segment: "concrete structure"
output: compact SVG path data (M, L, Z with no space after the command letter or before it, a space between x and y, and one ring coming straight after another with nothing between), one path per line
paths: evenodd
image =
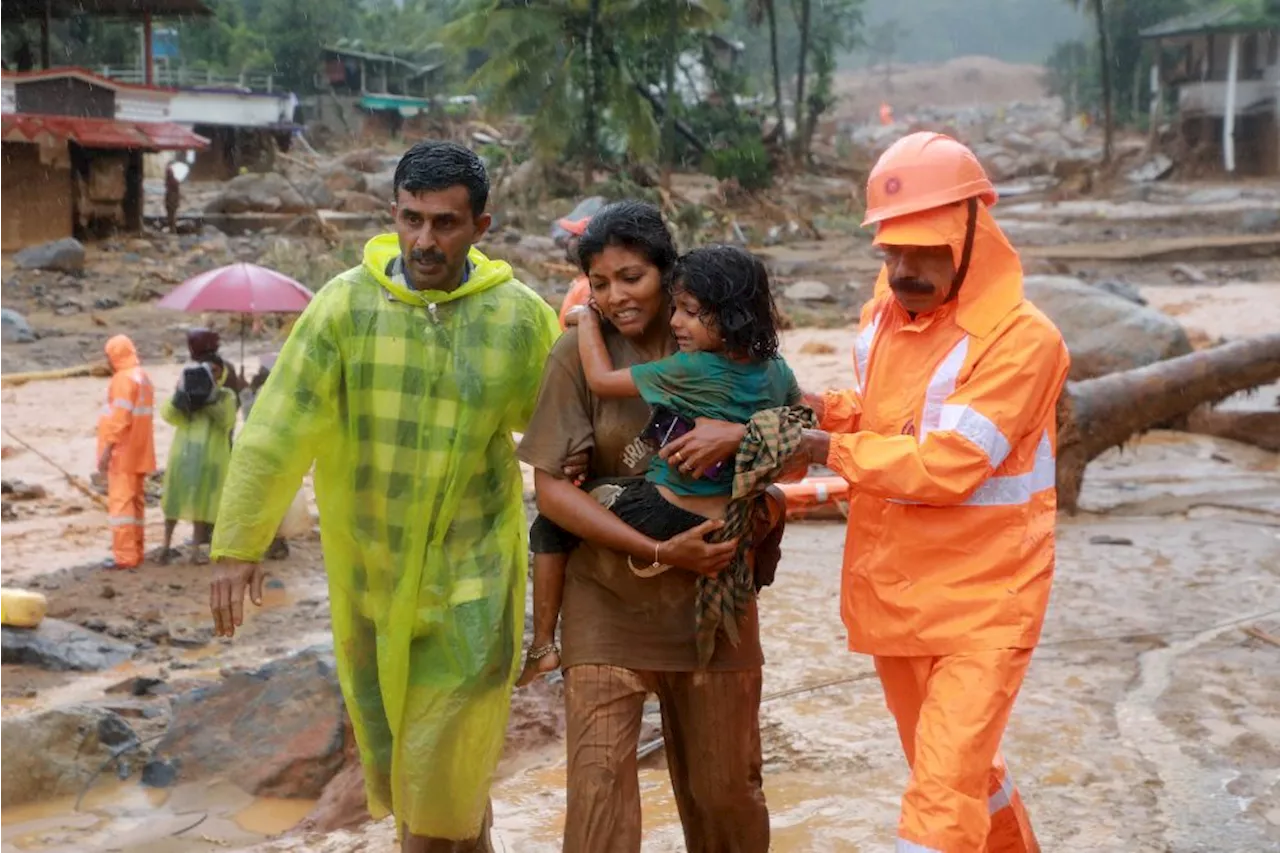
M317 95L306 100L304 108L308 124L335 135L362 138L383 138L421 130L421 124L431 109L443 62L420 64L393 55L372 53L342 46L326 46L322 51L321 67L317 79Z
M153 19L174 16L212 16L212 10L201 0L4 0L0 6L0 13L5 23L37 20L41 28L40 50L40 66L44 69L51 69L50 42L50 28L53 20L77 17L110 18L140 21L142 26L144 50L144 84L153 83L154 66L153 51Z
M1168 84L1177 87L1178 120L1183 138L1191 148L1203 145L1219 151L1224 171L1263 175L1280 174L1280 2L1269 0L1262 13L1251 13L1237 3L1223 2L1204 10L1175 18L1142 31L1141 38L1155 43L1162 61L1153 75L1154 104L1162 103L1161 88Z
M80 68L65 67L38 71L5 74L0 80L0 104L4 113L31 112L18 102L16 92L20 83L27 101L35 97L52 99L54 103L87 103L92 97L101 100L113 95L114 114L109 116L100 108L92 112L81 111L69 114L114 118L123 121L177 123L210 141L210 145L198 153L193 168L194 180L224 180L237 174L241 168L269 169L276 149L288 150L294 129L293 116L299 102L292 92L280 91L269 93L227 88L170 89L127 83Z
M0 118L3 204L0 208L0 229L4 251L69 236L85 237L105 230L138 231L141 227L143 203L143 153L170 150L196 150L206 147L207 140L166 119L170 113L169 95L161 90L122 86L75 68L68 73L39 72L4 76L4 110ZM145 119L120 117L131 114L146 115Z

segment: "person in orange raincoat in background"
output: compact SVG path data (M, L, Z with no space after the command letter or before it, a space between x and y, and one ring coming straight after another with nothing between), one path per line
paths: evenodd
M141 366L133 342L126 335L116 335L105 344L105 352L114 372L109 386L107 399L98 422L98 471L107 479L109 523L112 531L113 558L106 565L119 569L135 568L142 562L144 550L145 482L148 475L156 470L153 428L154 392L151 380Z
M573 281L563 300L558 314L562 331L566 328L566 318L570 310L581 305L587 305L590 297L590 286L588 278L585 274L580 274ZM572 264L577 265L577 245L589 222L591 216L576 220L562 218L557 221L558 225L570 234L565 247L566 259Z
M898 853L954 853L1039 850L1025 809L998 749L1044 621L1054 567L1056 403L1066 381L1070 359L1058 328L1024 297L1021 262L988 210L997 194L974 154L959 142L937 133L914 133L891 145L870 173L866 225L877 225L875 241L885 256L873 298L864 309L854 354L853 388L806 397L819 414L821 430L805 434L809 460L826 464L850 483L848 533L844 552L841 607L851 650L872 655L911 770L898 825Z

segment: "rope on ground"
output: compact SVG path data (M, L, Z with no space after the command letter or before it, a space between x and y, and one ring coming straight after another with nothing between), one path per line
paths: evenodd
M92 500L103 509L108 509L107 501L79 478L67 471L47 456L27 442L20 438L7 428L3 428L4 433L45 462L60 472L71 486Z

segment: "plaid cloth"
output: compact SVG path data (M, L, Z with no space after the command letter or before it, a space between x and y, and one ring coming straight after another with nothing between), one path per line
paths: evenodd
M722 631L735 647L739 641L737 625L755 589L754 580L746 557L753 544L753 509L766 488L781 474L790 458L799 450L804 429L817 428L817 418L809 407L796 406L764 410L755 414L747 425L747 431L736 455L732 499L726 511L726 523L716 538L721 541L739 537L737 549L729 568L714 577L699 577L696 602L697 646L700 666L706 667L712 657L718 632Z

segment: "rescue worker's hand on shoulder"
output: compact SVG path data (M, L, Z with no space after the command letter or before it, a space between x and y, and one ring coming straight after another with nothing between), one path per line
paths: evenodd
M215 636L233 637L236 628L243 624L245 592L248 591L251 601L257 606L261 606L265 573L260 563L252 563L235 560L225 560L215 565L215 574L211 584L210 606L215 626Z

